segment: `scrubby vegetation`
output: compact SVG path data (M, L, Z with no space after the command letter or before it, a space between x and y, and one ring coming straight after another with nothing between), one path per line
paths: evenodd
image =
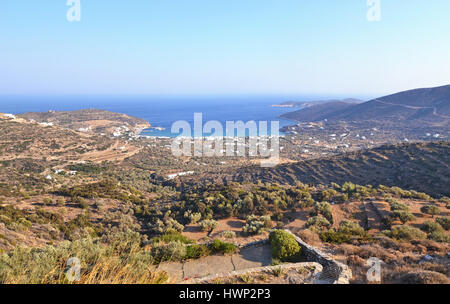
M194 224L198 223L201 219L202 216L201 213L193 213L191 212L193 211L189 210L184 213L184 217L187 219L190 224Z
M410 226L404 225L400 225L402 226L397 226L388 231L383 232L388 236L392 238L400 240L407 241L421 240L426 238L426 234L420 230L416 228Z
M331 224L333 223L333 218L331 206L328 202L320 202L315 204L314 209L311 213L312 216L316 216L321 215Z
M306 224L308 228L317 230L326 229L331 227L331 224L327 219L320 215L316 216L314 216L308 219L307 223Z
M434 217L436 215L440 213L439 207L438 207L434 205L427 205L423 207L422 206L421 210L423 213L431 215Z
M206 231L210 233L217 227L218 223L218 222L212 219L206 219L208 220L204 220L198 224L200 225L200 226L203 231Z
M231 243L224 242L218 239L215 240L209 244L198 244L179 233L175 232L173 232L154 238L151 241L151 247L150 251L155 263L174 261L182 261L192 259L197 259L214 254L231 254L237 251L237 247Z
M64 242L56 246L49 246L42 248L25 248L19 247L7 253L0 254L0 283L5 284L66 284L70 283L66 275L69 268L67 263L70 258L76 257L80 262L80 279L73 282L75 284L121 284L128 283L141 284L164 283L168 280L167 274L154 272L150 267L154 260L150 254L142 250L141 243L141 237L136 233L127 233L103 238L96 240L91 238L83 239L72 242Z
M338 244L347 243L354 239L367 239L368 235L364 229L357 223L349 220L345 220L340 223L338 230L333 229L321 232L320 237L322 241L332 243Z
M272 222L270 216L263 216L259 217L255 215L251 215L247 217L245 226L243 228L243 232L247 234L247 235L251 235L260 234L269 229L272 228Z
M382 250L382 246L401 252L417 255L439 248L441 256L449 244L448 186L430 175L409 181L406 186L427 191L426 185L434 185L428 194L396 187L406 183L407 178L396 181L380 178L386 170L409 178L410 170L399 171L392 159L402 155L416 159L427 169L437 156L444 162L442 151L446 151L449 143L386 148L362 153L363 162L369 165L375 177L369 178L358 173L361 165L352 153L332 159L313 160L306 164L282 165L272 170L262 169L264 179L249 167L250 178L240 171L234 175L241 163L232 158L233 166L219 164L222 160L193 158L185 162L165 157L167 148L153 141L112 139L104 136L82 136L70 130L0 121L3 133L0 148L0 283L67 283L65 272L69 257L78 257L82 262L81 283L152 283L165 282L168 276L154 272L155 265L164 262L183 262L216 254L234 254L238 245L265 238L270 229L292 228L312 244L338 250L352 246L360 246L359 257L381 256L387 261L390 257L389 252ZM274 256L274 263L297 260L301 253L294 239L279 229L269 234ZM199 174L185 179L167 180L166 175L178 171L192 170ZM232 179L214 175L215 166L233 171ZM355 263L362 262L355 255L349 260ZM349 181L366 181L367 185L359 185ZM381 202L378 208L366 202ZM422 159L414 151L426 153ZM380 180L388 182L389 186L384 186ZM129 147L123 151L121 145Z
M436 221L438 223L446 230L450 230L450 217L440 217L442 218L437 218Z
M237 237L236 236L236 232L232 231L223 231L221 234L222 237L227 238L229 239Z
M129 186L128 187L119 185L120 184L111 180L104 180L99 182L90 184L85 184L77 186L70 188L63 187L55 193L57 194L74 198L106 198L115 199L127 202L138 203L142 202L145 198L143 194L135 189Z
M217 253L230 254L236 252L237 248L234 244L224 242L218 239L215 239L210 245L210 249L211 249L213 253Z

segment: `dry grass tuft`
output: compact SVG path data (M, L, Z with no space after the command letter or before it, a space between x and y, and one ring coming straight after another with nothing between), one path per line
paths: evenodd
M108 244L102 243L101 240L85 239L69 242L64 242L57 246L49 246L42 248L17 248L9 252L0 255L0 284L71 284L65 275L69 269L67 263L71 257L77 257L81 263L80 268L80 280L72 284L160 284L168 281L168 275L164 272L154 272L153 257L142 249L140 235L135 233L124 233L113 237Z
M392 282L399 284L450 284L450 280L446 276L441 273L430 271L413 271L415 272L403 273L397 274Z

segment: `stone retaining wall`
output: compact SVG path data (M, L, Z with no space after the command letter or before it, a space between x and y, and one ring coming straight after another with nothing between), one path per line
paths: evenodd
M266 271L271 271L279 267L286 270L296 268L315 266L315 283L332 284L349 284L349 281L352 277L352 272L348 266L336 261L329 256L318 249L308 244L288 230L284 230L287 232L294 236L294 237L302 249L302 252L305 256L308 262L302 263L285 264L280 266L271 266L252 268L242 270L216 274L201 278L193 279L183 282L186 284L197 284L209 282L221 278L226 278L255 273ZM269 243L269 239L265 239L246 244L239 247L242 249Z
M320 263L323 267L323 271L320 277L321 280L328 282L332 284L349 284L349 281L352 277L352 272L348 266L338 262L333 259L328 255L320 251L320 250L309 245L290 231L288 230L284 230L294 236L296 240L299 244L302 249L302 253L304 254L308 261Z
M206 277L193 279L184 282L181 284L201 284L208 283L215 280L223 278L230 278L238 276L248 275L257 273L270 272L278 269L285 270L305 268L315 268L312 275L314 281L318 281L323 271L323 266L318 263L314 262L306 262L304 263L299 263L285 264L277 266L270 266L253 268L212 275Z

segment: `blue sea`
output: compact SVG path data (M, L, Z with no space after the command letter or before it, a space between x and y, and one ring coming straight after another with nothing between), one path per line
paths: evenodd
M225 121L241 121L245 122L252 121L279 121L280 128L287 125L292 125L293 122L278 118L281 114L295 110L295 108L284 108L272 107L272 105L291 100L305 101L317 99L321 97L305 96L246 96L178 97L156 96L54 96L48 97L38 96L0 96L0 112L18 114L27 112L66 111L94 108L127 114L147 120L154 127L161 127L165 130L148 129L140 133L145 136L174 137L179 134L171 134L171 125L178 120L188 121L193 127L194 113L203 113L203 123L210 120L215 120L221 122L225 128ZM270 122L269 124L269 136L270 134Z

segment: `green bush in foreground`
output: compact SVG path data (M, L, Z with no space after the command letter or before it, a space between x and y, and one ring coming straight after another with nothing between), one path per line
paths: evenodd
M281 230L273 230L269 235L269 240L271 245L272 253L273 258L278 259L282 261L291 261L299 257L301 252L301 248L298 243L295 239L293 235L285 231Z

